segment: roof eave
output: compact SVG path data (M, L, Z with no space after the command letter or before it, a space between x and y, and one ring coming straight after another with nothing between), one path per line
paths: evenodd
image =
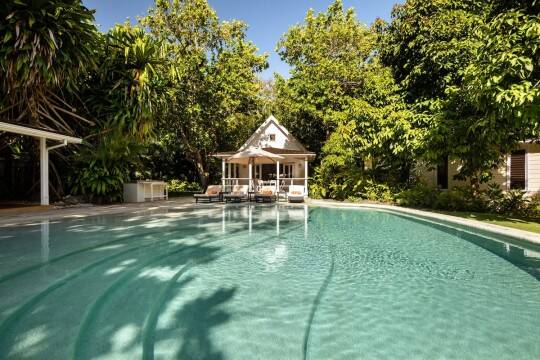
M82 143L82 139L66 135L56 133L44 130L37 129L5 122L0 122L0 131L8 132L20 135L24 135L39 138L43 138L70 143L78 144Z

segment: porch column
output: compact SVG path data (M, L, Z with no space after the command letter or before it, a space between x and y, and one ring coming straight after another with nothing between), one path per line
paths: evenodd
M248 181L248 187L249 191L253 191L252 182L252 173L253 165L251 160L249 163L248 176L249 180Z
M41 205L49 205L49 156L47 147L46 142L46 138L40 138L40 183L41 201Z
M222 159L222 188L223 192L225 189L225 184L226 168L226 164L225 159Z
M276 161L276 167L277 171L276 172L276 193L280 192L279 191L280 181L280 162L278 161Z
M304 159L304 178L304 182L305 194L307 197L308 193L308 160L306 156Z

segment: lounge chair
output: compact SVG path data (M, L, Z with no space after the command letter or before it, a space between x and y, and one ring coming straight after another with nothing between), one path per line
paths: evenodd
M206 192L202 194L193 194L197 204L199 201L206 202L220 201L221 197L221 189L222 189L220 185L210 185L206 190Z
M304 202L304 186L300 185L290 185L289 188L287 195L288 202Z
M231 202L238 202L247 201L248 199L248 185L235 185L232 192L228 194L224 194L223 197L226 203L230 201Z
M262 186L260 190L260 191L255 194L255 201L258 202L272 202L277 200L277 198L274 186Z

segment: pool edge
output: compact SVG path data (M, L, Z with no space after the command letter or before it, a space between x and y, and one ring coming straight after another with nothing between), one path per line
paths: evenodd
M540 245L540 234L512 228L471 219L466 219L454 216L427 211L391 205L379 204L351 203L339 202L320 200L310 200L308 204L316 206L333 207L361 208L383 210L417 216L440 221L453 223L463 226L470 227L493 234L531 243L536 245Z

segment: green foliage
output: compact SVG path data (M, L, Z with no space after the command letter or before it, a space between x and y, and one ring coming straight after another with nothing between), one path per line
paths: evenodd
M452 189L438 192L434 207L435 209L439 210L462 211L470 211L481 212L486 210L486 203L484 198L476 195L475 191L470 187L455 187Z
M397 194L397 204L403 206L433 209L448 211L487 212L502 214L506 214L520 216L537 216L538 202L535 198L531 199L527 198L524 192L519 190L502 191L499 185L495 184L489 184L487 188L479 194L470 187L456 187L452 189L442 191L424 184L419 183L414 186Z
M499 185L495 184L490 184L486 192L487 200L487 206L490 212L502 214L525 215L535 215L536 211L536 205L534 197L532 200L525 197L525 192L518 190L512 190L505 192L501 190Z
M426 185L422 183L419 183L414 186L408 189L404 190L396 195L396 204L403 206L425 208L433 208L437 200L439 190L435 188Z
M377 35L375 31L360 23L352 9L344 10L342 1L335 1L326 12L315 14L312 10L307 13L304 23L291 27L278 44L278 50L283 60L292 66L290 80L278 78L276 83L277 91L276 103L284 123L311 150L322 153L320 166L318 172L319 179L316 193L323 197L344 198L351 196L361 196L358 190L367 179L364 174L362 162L375 158L372 176L375 181L392 183L407 180L414 156L423 138L423 125L405 105L389 68L382 65L378 59L376 43Z
M163 65L160 43L148 35L140 28L126 24L116 26L101 38L97 60L98 66L81 86L85 105L89 115L96 119L97 126L86 129L88 146L75 153L72 158L76 165L74 174L70 179L74 192L84 195L92 201L103 202L112 202L122 200L122 183L130 180L140 164L140 157L144 150L142 141L150 136L157 116L165 105L163 97L165 90L164 84L156 68Z
M282 59L292 66L291 76L288 80L278 77L276 82L278 114L283 123L312 151L319 152L322 146L336 127L335 113L346 108L351 98L355 98L361 90L364 64L369 60L374 50L375 36L367 27L359 23L353 10L344 10L342 1L335 1L325 13L315 14L312 10L308 11L303 24L292 26L278 44L277 49Z
M141 146L122 136L111 136L99 142L97 146L86 145L77 150L74 169L69 179L74 194L80 194L92 202L105 203L122 201L123 191L123 183L130 181L130 173L138 161L138 155L141 150Z
M74 120L79 121L84 119L77 115L72 105L66 103L65 95L74 93L77 89L78 76L85 71L93 68L95 44L98 35L93 20L93 12L82 5L81 1L45 0L18 0L16 1L1 1L0 9L0 120L29 123L72 133Z
M402 88L409 103L414 104L422 109L429 110L429 102L435 101L445 96L447 86L458 84L462 81L463 70L470 62L478 45L471 37L472 32L487 15L490 9L490 2L481 0L408 0L401 4L395 6L392 12L392 20L390 24L381 26L380 30L382 34L380 50L383 62L392 68L395 78Z
M519 141L538 137L539 95L539 32L538 3L523 1L508 2L441 0L409 0L394 9L392 23L380 26L381 40L381 55L384 63L390 66L396 79L406 95L407 102L418 112L427 117L428 131L423 144L423 157L434 165L447 156L458 158L463 161L456 178L469 179L478 192L479 183L490 181L491 169L500 163L504 154L514 149Z
M540 218L540 193L535 194L529 198L529 205L528 212L531 216L532 217L536 218Z
M177 146L182 147L187 159L194 165L204 186L207 181L212 163L211 155L219 150L233 149L249 136L248 132L254 130L258 116L261 85L255 75L267 66L266 56L257 54L257 48L245 38L246 25L240 21L220 22L215 12L208 4L206 0L181 0L172 2L166 1L157 1L155 5L141 21L151 31L152 35L166 43L167 57L171 63L167 76L170 83L167 111L163 115L160 126L163 132L175 136Z
M169 181L168 182L169 195L186 192L200 192L202 189L199 183L195 182L190 182L183 180L174 179Z

